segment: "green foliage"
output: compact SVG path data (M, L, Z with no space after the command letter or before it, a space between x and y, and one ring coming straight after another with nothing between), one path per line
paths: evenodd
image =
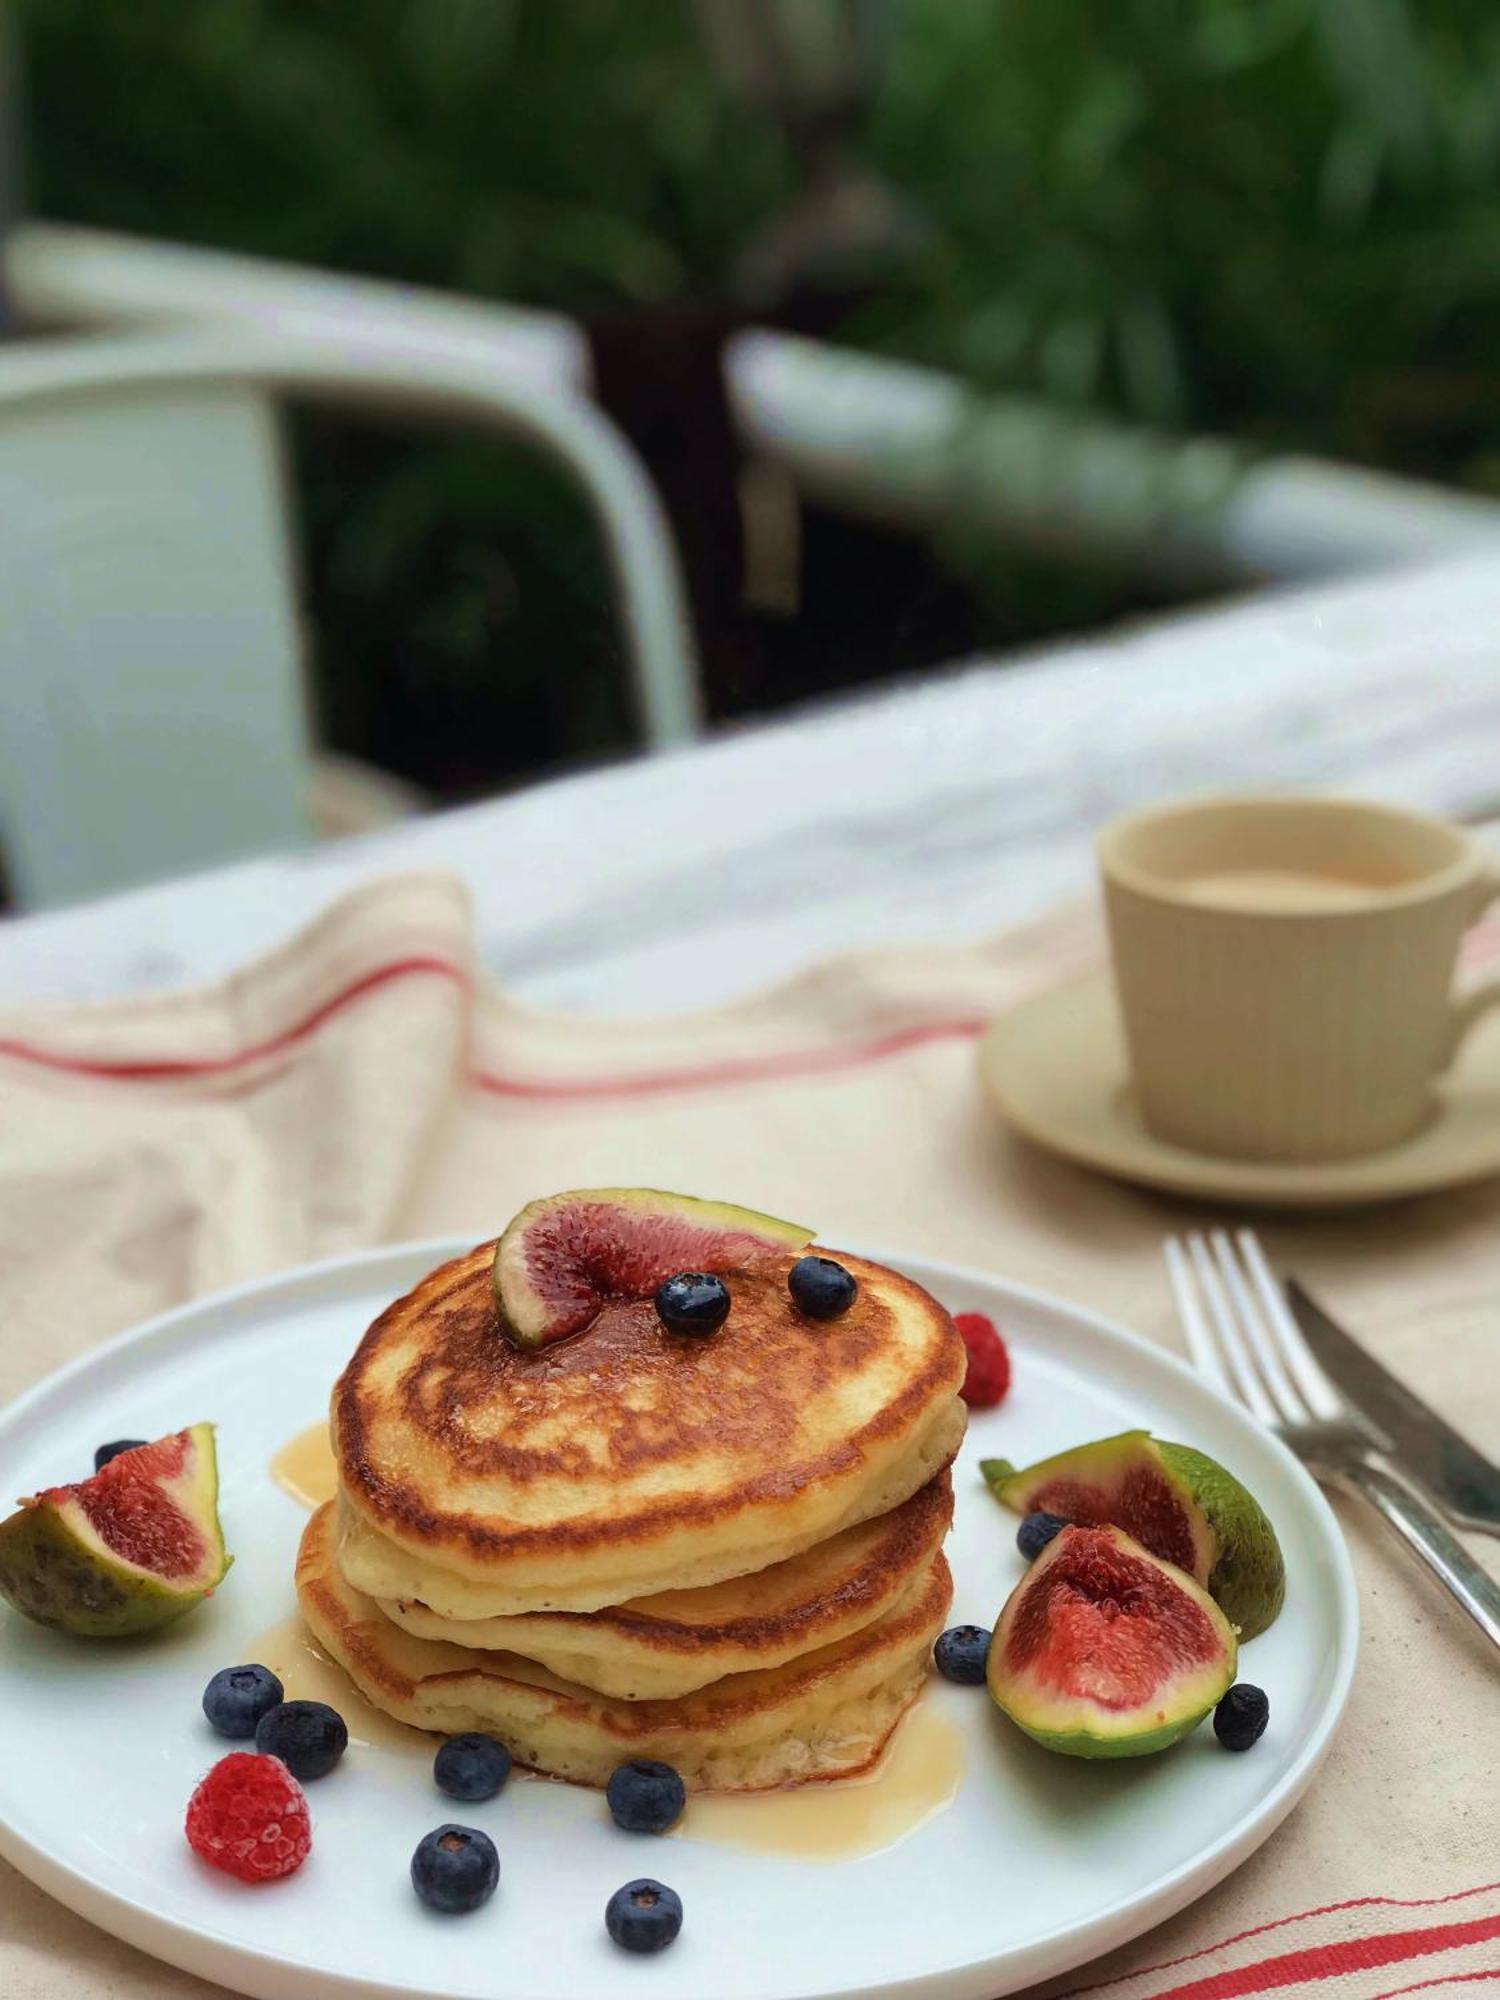
M926 220L917 245L843 337L1072 403L1488 485L1500 485L1500 17L1490 0L906 0L888 76L858 147ZM739 254L795 186L776 131L729 100L703 59L682 0L142 0L17 0L28 66L34 203L45 214L591 313L725 295ZM500 683L563 751L621 740L625 726L599 561L577 504L548 474L467 446L364 445L320 427L304 460L318 590L334 653L361 664L334 678L333 715L408 713Z
M581 308L606 300L654 301L721 279L736 244L786 185L779 142L732 109L710 79L676 0L367 0L349 7L294 0L135 0L112 8L91 0L18 0L30 78L35 196L46 214L447 287L480 296Z
M1467 416L1493 437L1500 414L1500 385L1492 361L1500 314L1500 16L1483 0L1059 0L1037 5L915 6L871 138L883 168L926 203L937 229L910 297L882 303L859 330L884 345L953 366L988 384L1036 386L1055 398L1106 405L1147 421L1221 431L1462 477L1481 473L1463 433Z

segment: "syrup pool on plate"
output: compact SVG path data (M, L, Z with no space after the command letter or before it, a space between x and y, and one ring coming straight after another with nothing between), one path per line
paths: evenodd
M299 1613L293 1613L249 1642L244 1657L271 1670L282 1683L286 1700L314 1700L331 1706L344 1718L352 1744L431 1755L438 1739L385 1715L361 1696L338 1665L317 1645Z
M326 1418L321 1418L298 1432L279 1448L270 1462L271 1476L292 1498L311 1509L333 1499L337 1489L337 1474Z
M362 1697L339 1666L317 1645L300 1614L295 1611L250 1642L244 1657L269 1668L281 1680L287 1700L303 1699L324 1702L342 1714L354 1745L430 1753L437 1739L385 1715ZM305 1426L278 1449L270 1463L271 1477L300 1504L312 1509L335 1496L337 1481L326 1418Z
M891 1847L953 1801L963 1774L963 1737L954 1722L922 1700L899 1724L886 1752L872 1772L851 1779L759 1794L690 1794L682 1820L672 1830L672 1837L734 1847L745 1851L819 1861L843 1861Z

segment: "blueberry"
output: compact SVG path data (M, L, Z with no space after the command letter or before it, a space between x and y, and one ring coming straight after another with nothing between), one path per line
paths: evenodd
M472 1802L488 1799L500 1791L510 1776L513 1759L507 1747L489 1734L470 1732L451 1736L437 1751L434 1763L434 1777L439 1789L455 1799Z
M826 1257L807 1255L794 1262L788 1274L788 1288L794 1305L807 1316L821 1320L834 1318L846 1312L854 1302L858 1289L856 1280L842 1265Z
M625 1950L637 1953L654 1953L672 1943L680 1932L683 1914L682 1903L675 1891L656 1881L644 1878L627 1883L613 1894L606 1907L605 1920L609 1936Z
M148 1440L131 1438L118 1440L98 1446L94 1453L94 1468L96 1473L120 1454L145 1444Z
M1265 1731L1269 1720L1269 1701L1263 1690L1249 1683L1237 1683L1228 1690L1214 1711L1213 1726L1219 1742L1228 1750L1242 1752L1251 1748Z
M621 1764L612 1774L606 1789L608 1806L615 1823L627 1832L663 1833L681 1816L685 1802L685 1786L679 1774L668 1764L652 1760L640 1759Z
M991 1632L973 1625L962 1625L951 1628L940 1635L934 1647L934 1660L939 1673L949 1681L963 1685L980 1685L985 1681L987 1660L991 1639Z
M496 1847L484 1832L450 1823L432 1830L418 1844L411 1859L411 1881L418 1899L429 1908L448 1914L463 1914L480 1907L493 1893L499 1880L500 1864Z
M321 1778L336 1765L348 1744L348 1731L343 1718L331 1707L315 1700L287 1700L265 1711L254 1730L256 1751L278 1757L299 1781Z
M665 1280L655 1292L655 1307L662 1322L671 1332L694 1335L710 1335L723 1325L730 1308L730 1294L722 1279L715 1275L702 1273L679 1273Z
M1029 1562L1035 1560L1067 1523L1064 1518L1044 1511L1027 1513L1017 1530L1016 1543L1023 1558Z
M261 1717L285 1700L283 1685L276 1675L263 1665L245 1664L220 1670L210 1679L202 1698L203 1711L214 1730L222 1736L232 1739L247 1739L255 1736Z

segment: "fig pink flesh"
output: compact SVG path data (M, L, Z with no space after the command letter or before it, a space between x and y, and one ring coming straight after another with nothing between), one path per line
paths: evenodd
M1114 1489L1068 1478L1052 1479L1027 1496L1029 1510L1049 1512L1080 1526L1116 1525L1153 1554L1193 1575L1198 1561L1191 1522L1178 1491L1164 1473L1154 1467L1132 1465Z
M606 1303L649 1298L664 1279L682 1271L726 1272L745 1268L768 1254L768 1244L748 1229L710 1229L689 1217L633 1212L615 1203L569 1203L533 1222L526 1232L525 1263L527 1282L547 1304L548 1338L557 1339L582 1330Z
M1183 1670L1209 1665L1222 1655L1222 1642L1209 1618L1189 1594L1151 1564L1120 1549L1108 1533L1076 1530L1055 1561L1028 1585L1006 1642L1006 1666L1067 1697L1084 1697L1105 1710L1133 1710L1150 1702L1158 1690Z
M91 1479L76 1486L53 1489L42 1497L59 1505L70 1501L78 1506L101 1541L120 1559L169 1579L193 1574L203 1566L207 1550L201 1529L164 1489L162 1484L179 1478L186 1467L191 1445L186 1433L179 1433L120 1455Z

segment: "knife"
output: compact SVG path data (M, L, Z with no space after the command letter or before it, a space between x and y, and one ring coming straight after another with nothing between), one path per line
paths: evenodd
M1293 1314L1320 1365L1353 1407L1383 1438L1393 1457L1424 1482L1450 1513L1467 1526L1500 1536L1500 1470L1361 1346L1295 1279L1288 1279L1284 1289Z

